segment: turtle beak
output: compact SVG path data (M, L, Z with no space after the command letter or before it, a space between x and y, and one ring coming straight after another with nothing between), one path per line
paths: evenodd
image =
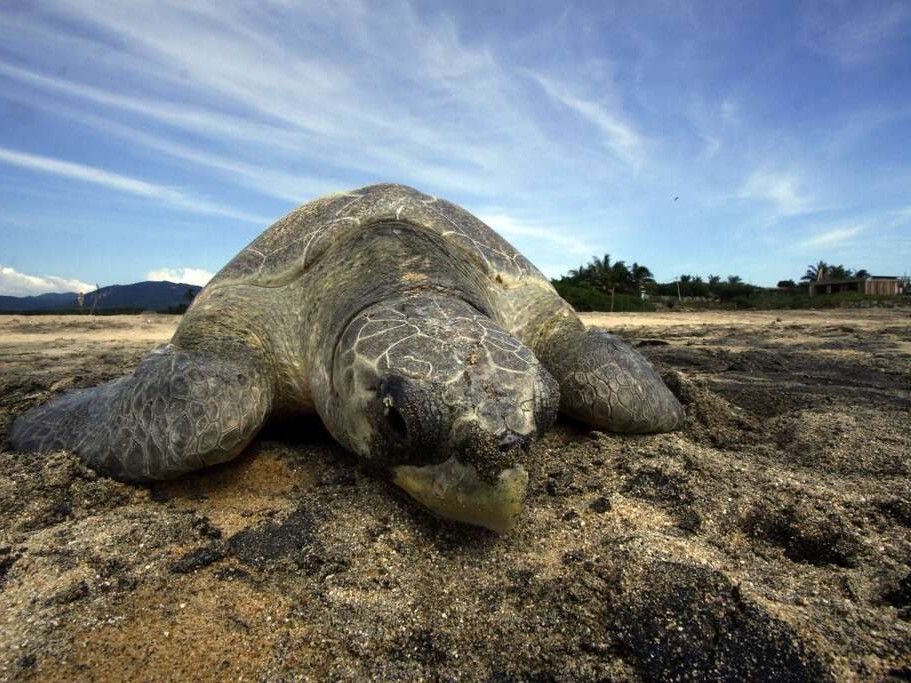
M512 528L523 507L529 475L520 464L501 471L493 483L482 481L473 465L462 463L454 456L439 464L420 466L403 465L393 468L393 482L404 490L414 499L434 513L444 518L487 528L499 534L505 534Z

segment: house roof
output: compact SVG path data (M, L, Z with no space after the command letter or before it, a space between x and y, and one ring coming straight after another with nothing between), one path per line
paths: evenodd
M864 282L868 280L899 280L899 276L870 276L862 278L854 278L830 279L810 281L810 284L821 285L838 284L855 283Z

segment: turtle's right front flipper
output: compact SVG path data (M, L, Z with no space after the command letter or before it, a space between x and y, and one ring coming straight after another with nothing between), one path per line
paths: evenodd
M648 433L672 431L683 426L685 419L684 409L645 358L620 339L600 329L587 329L574 316L563 318L562 324L538 345L536 351L540 360L559 383L562 412L598 428L613 432Z
M241 349L226 353L180 350L170 346L143 359L133 374L96 387L68 393L19 417L13 426L11 440L17 451L46 452L64 449L76 452L87 465L121 480L140 481L166 479L206 466L226 461L238 455L260 429L271 409L273 389L270 373L265 371L249 350Z

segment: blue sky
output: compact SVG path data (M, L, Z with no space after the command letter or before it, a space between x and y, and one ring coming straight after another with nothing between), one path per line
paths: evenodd
M884 275L911 271L911 2L622 2L562 3L288 2L226 3L49 1L0 3L0 294L24 294L164 278L202 283L277 217L320 194L381 181L402 182L461 204L493 226L551 277L600 254L647 264L661 281L683 273L737 275L762 286L798 276L819 258Z

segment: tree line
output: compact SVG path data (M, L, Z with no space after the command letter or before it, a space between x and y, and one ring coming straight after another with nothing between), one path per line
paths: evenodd
M864 268L854 270L841 265L832 265L820 260L814 265L809 265L805 274L801 277L801 281L813 281L827 279L834 280L870 277L870 273Z
M748 306L759 292L767 293L768 289L745 283L740 276L733 274L725 277L715 274L706 275L682 274L671 282L658 283L649 268L635 261L629 265L623 260L612 262L609 253L601 257L595 256L588 262L551 281L558 292L578 310L624 311L650 309L647 299L653 296L705 299ZM802 290L805 294L807 282L819 279L842 279L869 277L868 271L862 268L856 270L840 265L831 265L823 261L809 265L799 282L784 280L778 282L778 288L796 294Z
M718 299L724 301L748 295L755 287L745 283L739 275L722 276L713 274L706 276L683 274L672 282L660 283L656 281L651 270L645 265L635 262L629 265L623 260L612 262L609 253L601 257L595 256L587 263L552 281L558 292L579 310L646 310L650 307L644 302L648 296L695 297Z

